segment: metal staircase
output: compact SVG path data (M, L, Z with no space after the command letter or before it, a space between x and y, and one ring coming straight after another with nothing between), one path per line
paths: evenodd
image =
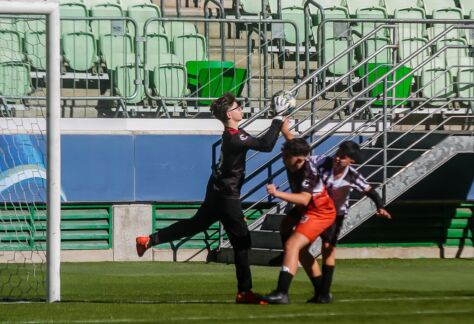
M354 78L355 71L369 62L379 53L385 50L393 50L392 57L397 57L397 32L396 23L384 23L375 28L332 59L307 76L291 90L296 92L305 86L310 95L308 100L297 108L295 113L305 107L312 106L311 113L305 118L296 122L293 128L303 129L301 136L307 137L311 146L321 154L329 155L334 154L339 143L344 140L354 140L359 142L366 159L357 167L370 182L376 185L385 203L389 204L456 155L464 153L474 153L474 118L467 108L464 113L450 114L446 113L458 98L446 98L440 103L433 104L435 96L419 102L414 108L406 109L403 105L411 99L396 98L394 89L406 78L418 72L452 47L447 45L439 49L426 58L407 75L397 81L389 80L395 73L397 69L422 53L454 29L464 27L459 25L451 25L438 35L403 60L395 61L390 70L371 84L367 83L364 77ZM286 202L279 202L265 214L249 225L252 239L252 248L250 258L252 264L267 264L270 259L279 254L282 248L278 228L286 206ZM353 55L353 51L360 46L365 46L365 42L382 29L387 29L393 31L392 43L382 46L350 68L348 72L334 78L329 84L324 77L330 65L347 55ZM288 190L287 178L283 176L284 168L276 166L282 157L278 154L249 172L245 182L254 184L241 194L243 200L264 190L265 183L273 182L282 190ZM369 198L354 195L351 199L351 207L339 237L342 238L375 214L375 207ZM217 255L217 260L221 262L232 262L231 244L222 238ZM335 107L331 112L319 120L315 120L314 113L332 103ZM446 126L461 119L464 123L464 129L445 131ZM383 93L374 97L370 97L370 91L377 86L383 86ZM320 253L320 242L316 241L310 249L315 256ZM268 111L268 107L245 122L244 127ZM272 199L265 194L249 208ZM383 107L377 110L373 109L373 102L383 100ZM422 130L428 121L437 120L428 130ZM337 144L330 145L328 140L337 136ZM253 159L261 153L254 153L249 156L247 160ZM414 99L423 89L421 88L411 95ZM413 123L413 115L421 116ZM217 142L214 148L216 153L220 143ZM435 77L431 82L437 82Z

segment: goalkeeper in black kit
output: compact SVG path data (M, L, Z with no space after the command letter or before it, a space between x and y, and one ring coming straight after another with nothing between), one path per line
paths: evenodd
M289 103L282 97L274 97L273 102L277 117L275 117L266 133L259 137L252 136L243 130L238 128L238 124L243 118L242 108L233 95L228 93L213 102L210 109L213 115L223 123L225 129L222 135L222 143L219 163L212 172L207 185L205 199L195 215L191 218L177 222L148 236L140 236L136 238L137 254L142 257L146 250L157 244L167 243L184 237L188 237L205 230L216 221L221 221L233 247L237 281L237 288L236 303L255 304L266 304L261 296L252 292L252 280L248 256L251 243L250 234L244 217L240 199L240 193L245 176L246 153L251 150L270 152L275 145L284 121L280 115L289 107Z

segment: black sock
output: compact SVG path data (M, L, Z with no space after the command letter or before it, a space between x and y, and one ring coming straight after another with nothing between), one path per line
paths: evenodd
M320 288L320 294L324 296L329 294L332 282L334 270L335 270L335 266L333 266L323 265L322 270L322 278Z
M293 276L292 274L286 271L280 271L279 276L278 282L277 291L280 292L287 294L288 294L289 289Z
M150 235L149 236L150 240L149 243L149 247L159 244L158 233L159 232L156 232Z
M310 277L311 282L314 288L315 294L315 295L319 293L321 286L322 278L321 274L320 276L314 277Z

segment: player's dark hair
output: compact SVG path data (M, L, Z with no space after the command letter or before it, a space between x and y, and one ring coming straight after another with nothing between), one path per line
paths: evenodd
M361 157L361 153L360 148L358 144L352 141L343 141L339 146L338 152L336 154L340 156L346 156L352 159L356 162L360 162Z
M293 139L288 141L283 144L282 149L282 153L287 156L306 156L310 153L311 149L309 145L304 138L295 138Z
M229 109L233 104L236 100L235 101L235 96L230 93L225 93L224 95L217 99L211 104L210 109L212 115L224 123L228 120L227 113Z

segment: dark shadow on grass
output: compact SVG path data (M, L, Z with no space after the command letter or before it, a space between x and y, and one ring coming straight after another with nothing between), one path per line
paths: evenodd
M236 303L233 301L220 301L212 300L206 301L202 300L193 300L171 301L158 301L160 300L152 301L143 301L121 300L96 300L74 299L69 299L65 300L61 300L61 303L80 303L103 304L141 304L145 305L148 304L157 305L161 304L165 305L176 304L217 304L215 305L221 304L225 305L232 304Z

